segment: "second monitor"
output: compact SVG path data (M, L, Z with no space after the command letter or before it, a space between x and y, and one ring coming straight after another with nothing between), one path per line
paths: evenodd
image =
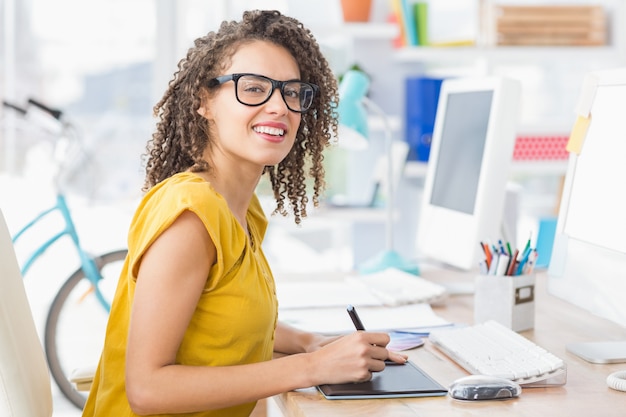
M420 254L444 263L463 269L475 268L481 255L479 241L494 240L504 237L501 229L507 182L509 177L520 106L520 84L515 80L497 77L445 79L441 87L423 196L418 228L417 246Z

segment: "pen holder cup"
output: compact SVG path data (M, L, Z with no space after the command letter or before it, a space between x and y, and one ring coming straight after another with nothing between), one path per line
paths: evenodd
M533 328L535 315L535 274L513 276L478 275L475 280L474 311L474 323L480 323L490 320L494 320L517 332Z

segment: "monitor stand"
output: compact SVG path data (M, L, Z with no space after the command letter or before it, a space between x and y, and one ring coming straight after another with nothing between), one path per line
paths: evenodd
M603 341L600 342L573 343L566 345L566 350L589 362L597 364L626 363L626 341Z
M500 230L503 240L515 245L517 234L517 230L518 214L520 202L520 196L521 186L513 182L508 182L506 188L504 208ZM449 295L469 295L474 294L474 280L464 281L448 282L440 284L445 286Z

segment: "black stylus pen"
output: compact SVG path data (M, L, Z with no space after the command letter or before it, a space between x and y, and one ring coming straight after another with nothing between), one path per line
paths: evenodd
M354 306L350 305L347 306L347 311L357 331L358 330L364 331L365 329L363 324L358 315Z
M347 306L347 311L357 331L362 330L360 331L365 331L364 325L363 324L354 306L350 305ZM403 365L402 363L398 363L393 361L389 359L387 359L384 361L387 366L392 365Z

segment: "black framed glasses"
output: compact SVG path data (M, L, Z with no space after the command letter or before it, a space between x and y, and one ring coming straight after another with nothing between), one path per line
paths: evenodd
M283 99L289 110L300 113L308 111L319 88L317 85L297 80L278 81L262 75L247 73L237 73L217 77L210 80L208 86L212 88L220 85L232 80L235 84L235 92L237 100L242 104L249 106L259 106L267 102L277 87L280 91Z

